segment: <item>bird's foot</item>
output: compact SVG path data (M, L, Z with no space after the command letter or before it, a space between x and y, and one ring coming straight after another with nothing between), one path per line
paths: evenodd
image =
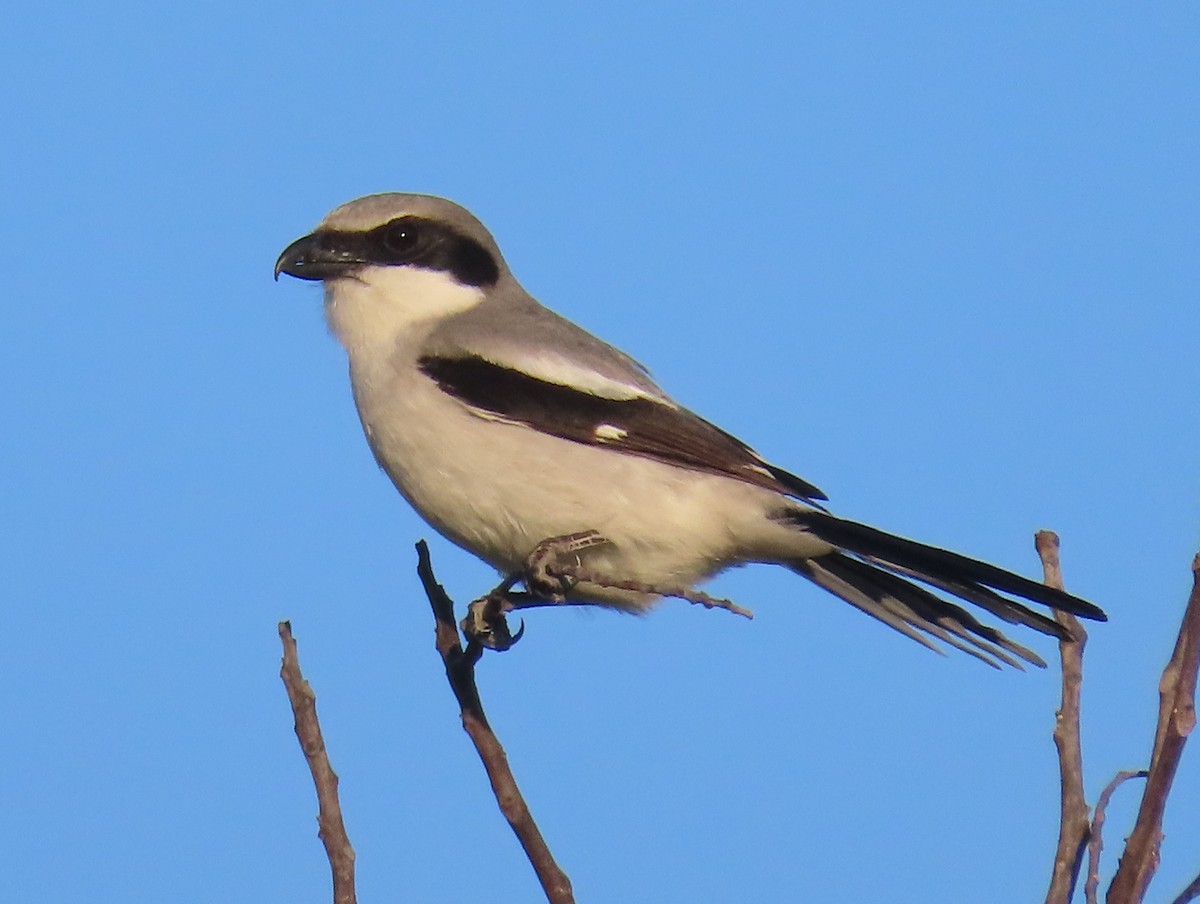
M511 632L506 619L507 612L513 609L512 600L513 596L503 584L495 590L469 604L467 614L460 624L461 628L469 643L475 643L485 648L503 652L511 648L523 636L525 628L523 621L515 635Z
M579 581L578 572L582 568L581 551L611 542L594 529L545 539L539 543L527 558L524 569L508 576L488 594L472 602L460 626L468 640L489 649L504 651L510 649L523 635L524 623L514 635L506 622L507 613L519 609L566 603L566 595ZM515 592L511 589L518 583L524 584L529 593Z
M609 540L593 529L546 539L539 543L527 558L524 571L519 577L531 594L558 603L565 602L566 594L579 582L583 566L579 553L587 549L608 544Z
M534 550L528 558L524 575L511 579L507 584L507 588L521 579L533 597L557 603L564 603L567 593L579 583L587 583L601 588L623 590L650 596L677 598L709 608L719 608L747 618L753 618L753 613L727 599L717 598L690 587L663 586L639 581L614 578L598 571L584 563L579 553L586 549L611 543L594 529L544 540ZM513 606L510 601L510 608L523 608L532 604L528 602L521 606Z
M566 595L581 582L607 589L623 590L648 596L677 598L712 609L719 608L752 620L753 612L727 599L714 597L690 587L665 586L638 581L612 578L585 565L579 554L584 550L611 543L597 531L589 530L547 539L539 543L528 557L524 569L510 575L488 594L472 602L460 626L469 642L498 651L508 651L524 634L524 622L514 635L505 620L508 613L520 609L571 604ZM517 583L523 583L528 592L512 591Z

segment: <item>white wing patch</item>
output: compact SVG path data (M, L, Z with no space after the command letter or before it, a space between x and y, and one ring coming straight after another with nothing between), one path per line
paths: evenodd
M641 398L648 399L671 408L679 407L669 399L658 393L652 393L632 383L610 377L578 364L551 351L543 351L519 362L507 361L505 365L540 380L580 391L602 398L617 401L624 401Z
M471 405L466 405L468 412L473 415L487 421L511 425L529 427L528 422L515 418L511 418L499 413Z
M600 424L594 429L593 433L596 439L601 442L610 442L619 441L628 436L628 431L614 425L608 424Z

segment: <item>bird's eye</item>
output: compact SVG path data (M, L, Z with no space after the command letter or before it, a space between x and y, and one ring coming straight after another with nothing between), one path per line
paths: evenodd
M383 232L383 243L386 249L393 254L400 256L410 254L418 247L420 240L420 232L411 219L405 220L395 220L387 226Z

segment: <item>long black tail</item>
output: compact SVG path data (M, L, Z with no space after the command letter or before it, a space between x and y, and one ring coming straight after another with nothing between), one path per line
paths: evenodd
M927 634L940 639L998 668L1000 661L1021 668L1011 654L1041 668L1046 663L1030 650L1008 639L1001 632L976 620L971 613L909 580L914 579L978 606L1009 623L1024 625L1048 635L1066 639L1069 634L1056 621L1000 594L997 590L1081 617L1103 621L1107 618L1101 609L1070 594L963 555L893 535L818 511L790 510L783 519L841 550L835 553L789 563L794 570L820 586L922 644L937 651Z

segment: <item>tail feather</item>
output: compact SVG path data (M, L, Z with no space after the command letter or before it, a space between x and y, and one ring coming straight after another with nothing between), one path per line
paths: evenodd
M811 559L799 561L793 564L793 569L835 595L931 650L941 652L927 637L912 628L907 620L898 615L880 600L852 582L838 575L828 567L830 557L825 557L820 560Z
M917 579L978 606L1010 624L1024 625L1047 635L1062 639L1069 639L1066 630L1054 620L1000 595L982 584L968 584L936 577L872 557L866 557L869 561L898 574Z
M1023 668L1009 653L1037 667L1045 667L1045 661L1032 650L1011 640L995 629L978 621L969 611L936 595L929 591L871 563L857 560L841 554L834 555L846 563L843 567L855 573L859 581L875 585L882 591L905 601L921 619L940 626L952 634L985 651L990 655L1017 668Z
M911 637L920 630L979 659L995 669L1002 663L1019 669L1023 668L1016 656L1035 666L1045 667L1044 661L1031 651L978 623L968 612L920 587L874 565L840 553L834 553L793 567L814 582L895 628L897 619L903 624L902 632ZM937 649L924 634L918 634L923 645ZM894 619L882 618L874 609L882 610Z
M808 562L807 576L829 591L881 620L936 652L943 652L915 629L921 629L992 667L999 669L999 664L978 645L964 643L942 625L924 618L903 602L900 597L882 592L859 574L849 578L836 574L847 566L858 563L839 554L822 558L820 562ZM834 580L828 578L832 571Z
M840 550L830 554L789 563L794 570L853 605L927 646L935 648L927 635L932 635L998 668L1000 662L1020 668L1018 659L1043 668L1046 663L1029 649L1008 639L999 630L981 623L965 609L908 580L913 579L969 602L1012 624L1019 624L1061 639L1069 637L1067 631L1054 620L996 592L1003 592L1086 618L1106 620L1104 612L1087 601L981 561L896 536L818 511L792 510L783 518Z

